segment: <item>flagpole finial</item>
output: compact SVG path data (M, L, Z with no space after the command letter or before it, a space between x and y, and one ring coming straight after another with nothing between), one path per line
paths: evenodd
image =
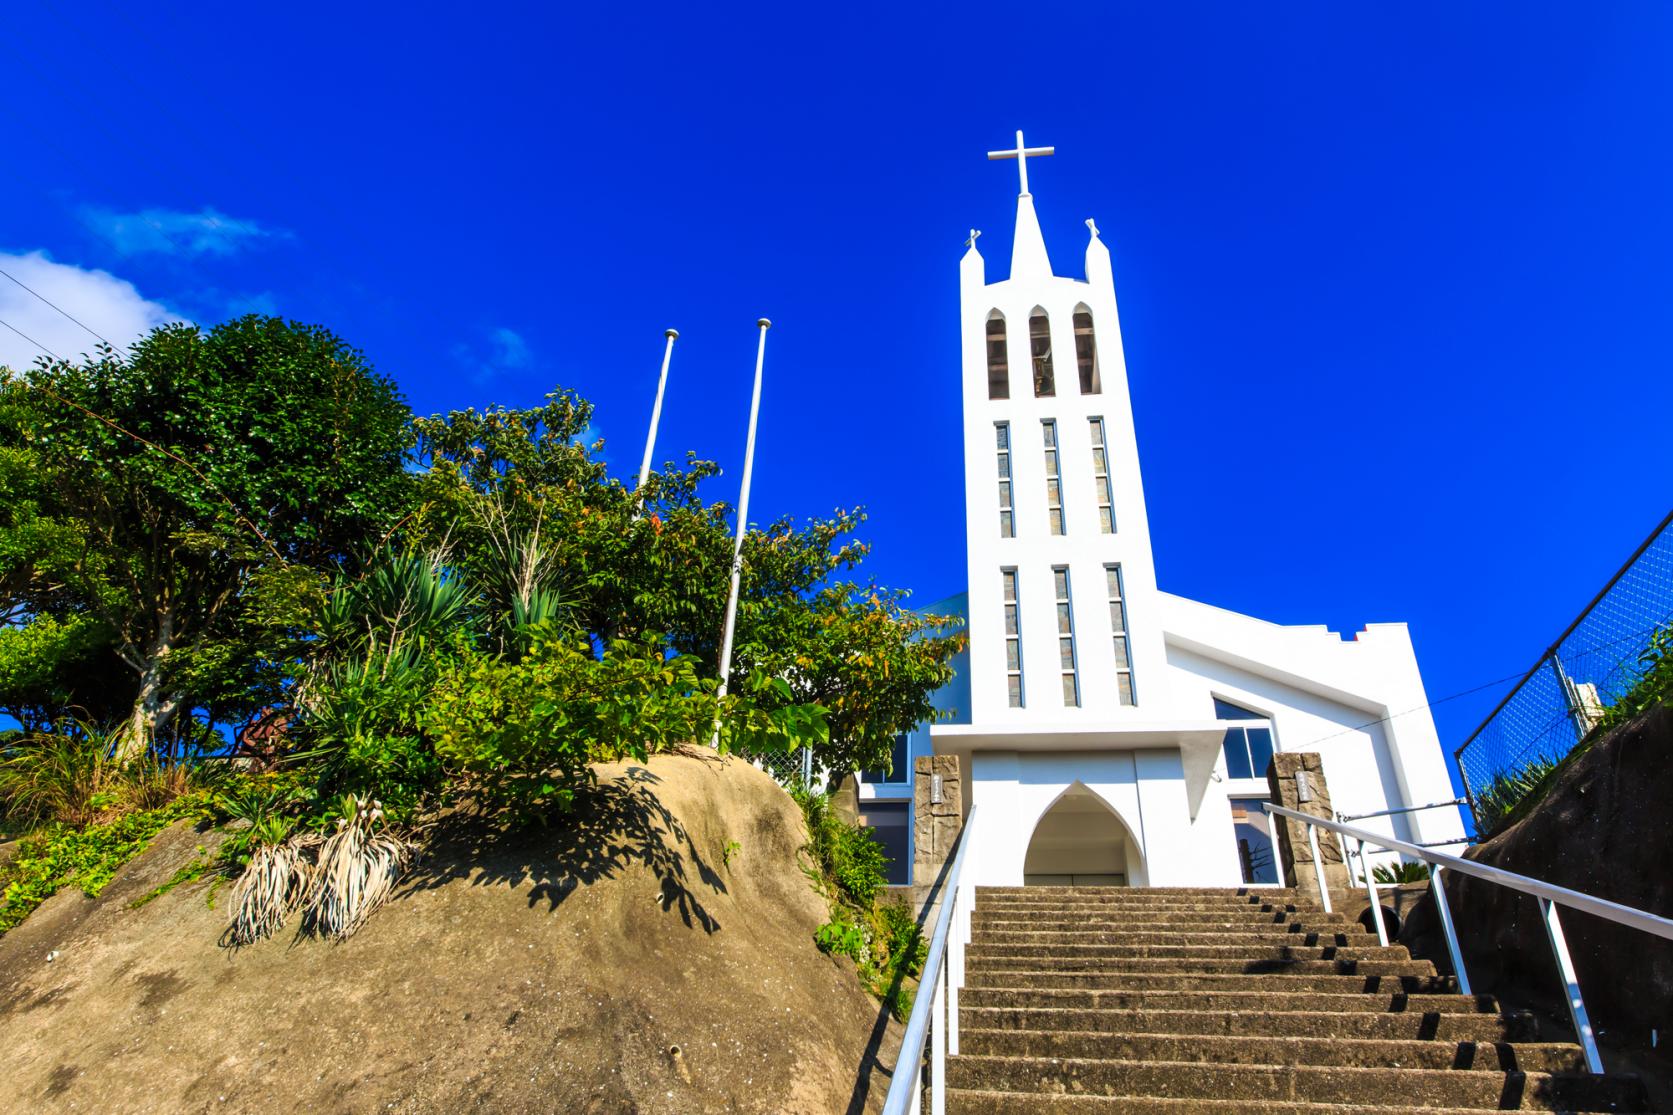
M770 320L762 316L757 322L758 326L763 329L769 328L771 324Z
M665 330L665 336L671 339L676 338L680 335L677 330L673 328L669 328Z

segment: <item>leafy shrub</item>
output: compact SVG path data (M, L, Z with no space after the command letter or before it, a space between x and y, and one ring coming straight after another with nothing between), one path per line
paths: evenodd
M127 813L105 824L92 824L81 830L55 824L22 840L16 854L0 874L0 935L19 924L39 905L65 886L77 886L90 897L96 897L121 867L146 848L154 837L170 824L183 818L207 816L208 806L201 796L183 797L160 809Z
M1372 871L1372 878L1376 883L1390 885L1422 882L1430 879L1430 867L1424 862L1401 862L1394 865L1376 865Z
M385 652L372 647L359 658L338 662L317 673L302 731L308 744L292 758L310 768L319 800L331 800L349 792L384 800L390 813L403 819L410 817L442 783L442 766L429 742L422 735L418 724L431 692L438 666L435 658L404 650Z
M667 655L657 641L620 639L600 658L585 640L550 628L533 632L526 652L519 660L471 651L444 666L421 723L447 767L465 773L488 799L526 817L538 817L549 807L569 809L576 791L592 777L588 764L630 758L642 761L649 755L708 738L719 717L722 745L743 744L754 750L783 750L826 733L823 712L815 705L786 705L764 712L744 696L717 700L715 680L701 677L695 657Z
M864 927L854 918L854 912L845 907L839 906L833 910L833 919L815 931L815 940L822 951L832 954L849 956L863 970L871 963L872 956L870 947L871 935L868 927Z
M847 824L829 808L829 796L808 790L795 790L793 795L802 809L810 837L808 848L822 878L838 890L840 899L868 911L886 882L886 869L889 861L881 846L863 826Z
M902 899L879 906L879 914L887 933L887 947L892 966L909 977L916 978L921 972L927 953L927 942L924 938L911 904Z

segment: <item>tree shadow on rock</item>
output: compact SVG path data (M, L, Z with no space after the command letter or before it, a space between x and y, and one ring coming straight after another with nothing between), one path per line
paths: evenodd
M640 867L648 869L660 880L662 909L678 911L684 925L713 934L722 927L698 896L703 889L711 897L728 892L723 879L702 857L686 828L651 789L661 779L646 768L634 766L615 780L577 792L572 810L555 816L547 824L508 829L502 819L465 809L449 814L430 826L430 841L424 858L408 880L403 893L435 888L452 881L467 880L473 885L529 885L528 902L531 908L544 900L550 912L578 889Z

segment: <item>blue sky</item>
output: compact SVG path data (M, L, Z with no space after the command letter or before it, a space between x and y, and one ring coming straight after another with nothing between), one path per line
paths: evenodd
M560 383L592 398L618 474L637 467L665 326L680 329L659 458L693 449L728 466L712 498L734 498L758 316L772 317L753 517L867 505L875 576L932 600L962 588L956 259L971 226L991 262L1008 259L1015 167L983 159L1018 129L1060 153L1029 168L1057 268L1076 272L1089 215L1112 247L1160 581L1165 589L1284 623L1410 621L1432 700L1525 669L1665 512L1669 502L1667 325L1673 298L1673 87L1666 79L1673 13L1665 4L1137 5L639 7L623 14L556 7L150 5L14 0L0 49L9 81L0 114L13 158L0 183L0 247L9 268L114 341L176 315L207 322L254 309L327 324L367 352L421 410L533 402ZM0 280L0 315L58 349L92 339ZM1501 686L1435 708L1450 749L1505 689ZM29 351L6 333L0 361Z

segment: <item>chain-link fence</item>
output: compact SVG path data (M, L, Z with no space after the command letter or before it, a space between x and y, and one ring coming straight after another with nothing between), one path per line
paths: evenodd
M757 753L741 750L737 751L739 755L767 773L787 789L812 783L813 775L811 750L805 747L786 752Z
M1671 513L1581 614L1454 754L1479 828L1483 834L1581 741L1603 712L1641 680L1645 665L1639 660L1657 629L1673 622L1673 520Z

